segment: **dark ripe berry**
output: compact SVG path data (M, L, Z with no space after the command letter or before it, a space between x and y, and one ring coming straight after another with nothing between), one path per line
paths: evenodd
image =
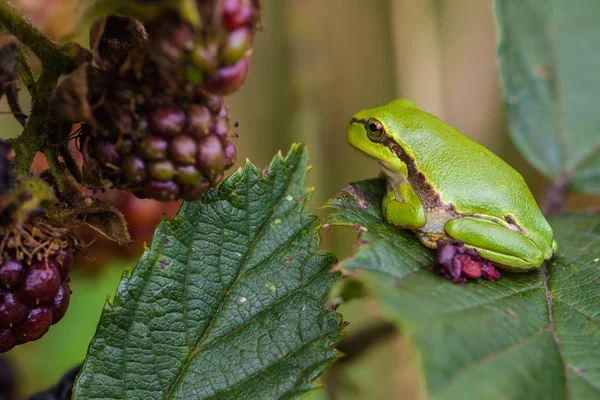
M237 157L237 149L234 143L232 142L228 142L225 147L225 151L224 149L226 160L227 160L225 168L230 168L235 164Z
M19 301L19 299L12 293L7 293L0 302L0 328L9 328L19 324L26 318L29 312L29 309Z
M208 72L214 71L218 65L218 43L209 42L209 43L198 44L193 50L190 56L192 64L201 71Z
M117 166L120 162L120 155L115 145L108 141L101 138L95 138L93 142L93 149L96 151L95 155L102 163Z
M10 329L6 329L4 330L0 330L0 353L4 353L10 350L16 345L17 345L17 340L16 338Z
M4 260L4 264L0 268L0 283L2 287L7 288L11 288L16 287L21 277L23 269L23 264L17 261L8 259L10 260Z
M244 57L235 64L233 65L220 68L213 74L208 76L207 80L205 81L204 88L208 91L215 94L224 95L233 93L239 89L244 83L247 77L249 70L249 65L248 58Z
M168 142L164 139L160 137L156 136L150 136L143 140L140 146L140 152L143 158L150 161L156 161L163 160L167 158L168 150Z
M139 183L146 179L147 174L146 171L146 167L144 161L140 158L136 156L130 155L125 158L123 162L122 169L124 177L130 182L135 183Z
M184 185L194 185L202 178L202 174L198 171L196 167L192 165L187 165L185 166L181 166L177 167L177 178L176 178L178 182Z
M61 284L61 276L53 259L48 259L47 264L44 261L34 264L26 269L25 273L18 292L21 301L25 304L31 307L36 307L40 305L52 305Z
M212 123L212 117L211 113L209 109L203 106L194 104L187 107L186 111L188 122L187 132L194 137L198 139L205 136L209 133Z
M205 176L209 177L210 180L214 180L214 178L224 170L226 162L225 156L221 142L214 136L207 136L199 142L198 165L203 172Z
M218 117L214 120L213 132L222 142L226 140L229 132L229 125L228 121L224 118Z
M250 0L222 0L222 8L223 12L222 19L225 26L231 31L245 25L249 24L252 19L253 8Z
M230 33L227 38L226 43L221 53L222 62L226 65L234 64L242 58L246 53L250 46L251 38L251 33L250 29L246 27L242 27Z
M182 199L190 201L194 201L200 198L205 194L208 189L210 185L209 181L205 178L201 178L195 185L188 186L184 186L182 194Z
M54 303L52 307L52 316L53 314L52 324L55 324L63 318L67 311L69 305L71 292L68 283L64 283L60 288Z
M72 252L70 248L66 248L61 250L57 252L56 257L56 265L59 270L61 277L61 281L63 282L67 279L68 275L72 268L73 260L73 256Z
M153 131L159 134L167 136L175 136L181 133L185 126L185 113L179 108L171 106L163 106L153 111L151 115L150 124Z
M176 164L183 165L195 164L196 160L197 150L197 145L195 141L189 136L184 135L180 135L171 141L170 148L170 154L171 158Z
M41 337L48 331L52 323L52 311L50 307L41 307L37 308L33 308L30 312L26 320L12 329L19 343L23 343L39 339Z
M148 166L148 171L150 176L155 179L161 181L169 181L175 176L176 172L175 167L172 162L168 161L157 161L159 162L150 163Z
M172 181L168 181L164 182L152 180L146 183L144 187L144 193L146 197L152 198L163 201L170 200L174 200L179 194L179 188L177 184Z

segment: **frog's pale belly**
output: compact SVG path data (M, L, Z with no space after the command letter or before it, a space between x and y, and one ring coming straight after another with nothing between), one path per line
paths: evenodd
M442 208L437 208L435 209L425 209L426 221L426 225L418 230L423 233L440 234L445 234L445 230L444 227L447 222L460 216L457 212L450 212Z

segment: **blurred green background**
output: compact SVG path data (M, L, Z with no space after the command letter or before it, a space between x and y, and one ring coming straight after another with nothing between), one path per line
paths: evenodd
M377 165L355 152L345 143L345 127L350 117L359 110L380 105L398 97L410 98L421 108L437 115L501 156L525 176L538 200L542 198L548 182L526 163L509 141L505 126L495 51L495 35L491 0L264 0L265 30L256 36L249 80L241 91L227 99L232 120L237 122L239 165L247 158L259 166L266 165L277 151L287 152L292 143L300 141L308 145L312 155L312 169L307 183L316 189L312 203L312 211L322 214L317 208L349 182L378 175ZM29 393L49 386L70 367L83 359L106 297L114 293L122 270L135 263L135 258L122 256L108 261L79 256L72 277L72 303L64 320L39 341L21 346L8 353L19 372L21 394ZM315 392L311 399L422 399L416 366L418 362L406 339L399 335L382 341L352 362L342 364L325 378L328 389ZM15 4L35 23L56 39L71 30L84 8L84 0L14 0ZM357 332L379 321L377 307L366 299L340 306L339 310L350 323L347 332ZM346 230L323 229L324 247L342 258L350 254L357 233ZM0 137L19 135L19 126L10 115L1 114ZM593 208L591 197L572 196L566 206L571 209ZM24 109L28 107L26 92L22 91ZM162 206L153 206L158 216L162 214ZM1 102L0 111L8 110L6 103Z

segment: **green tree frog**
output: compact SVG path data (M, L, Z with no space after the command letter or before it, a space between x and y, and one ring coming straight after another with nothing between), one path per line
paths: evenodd
M512 271L525 271L538 268L551 259L557 248L552 229L540 210L522 176L495 154L436 117L421 110L409 100L400 99L383 106L359 112L352 118L347 130L347 140L355 148L378 162L387 181L387 190L382 203L382 209L385 220L396 226L414 231L422 243L431 248L436 248L439 241L461 240L468 247L476 249L480 254L500 268Z

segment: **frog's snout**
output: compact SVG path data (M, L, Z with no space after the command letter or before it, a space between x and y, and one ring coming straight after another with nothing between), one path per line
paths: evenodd
M349 123L347 127L346 134L348 143L355 147L360 148L362 147L361 144L364 140L364 122L356 118L352 118Z

